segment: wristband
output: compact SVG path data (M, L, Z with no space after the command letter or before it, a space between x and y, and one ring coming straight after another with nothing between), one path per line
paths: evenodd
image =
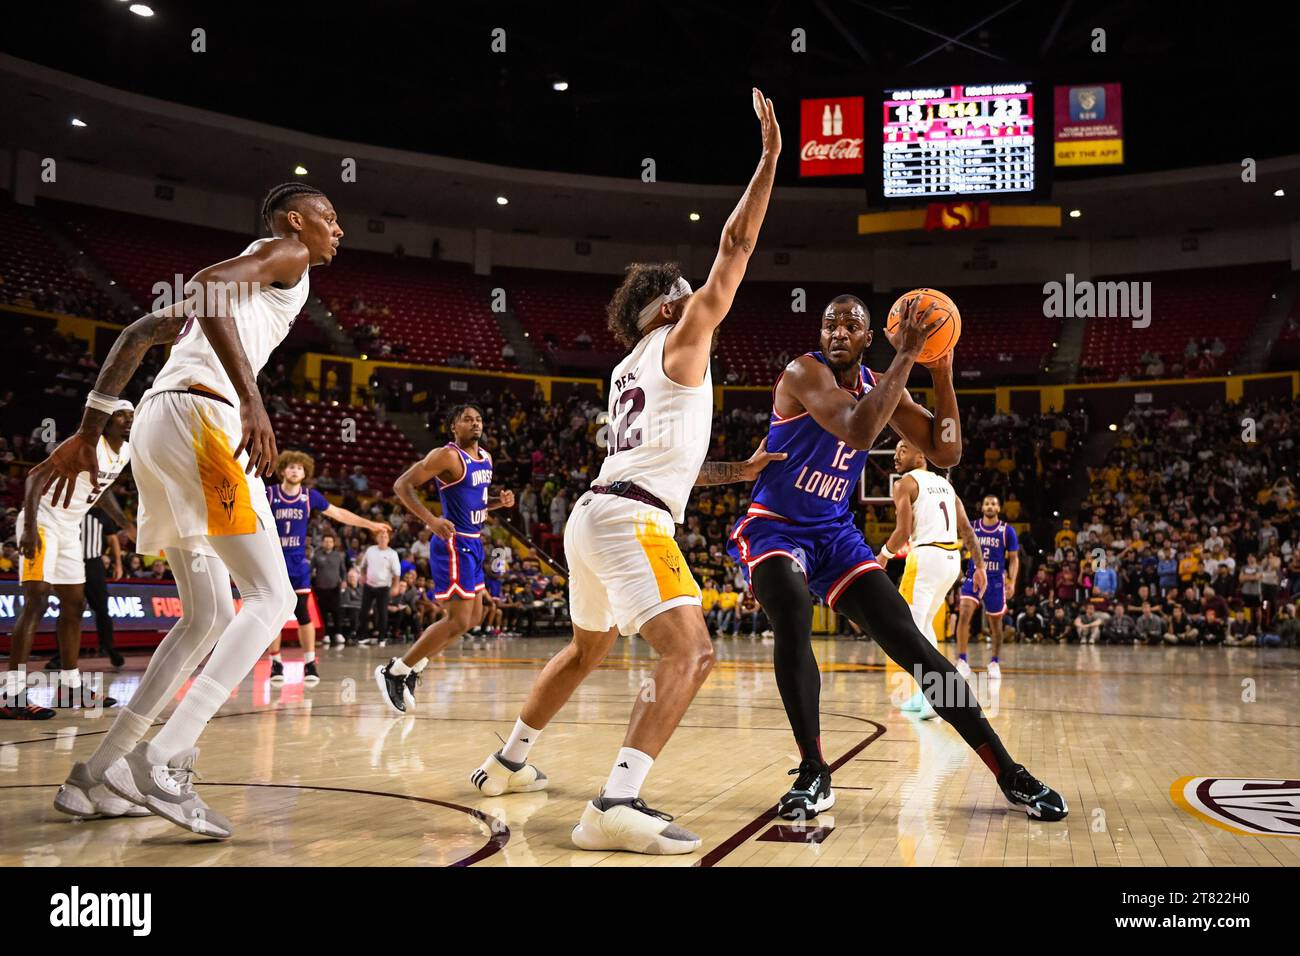
M132 410L134 405L128 400L104 394L92 389L88 394L85 405L88 408L102 412L110 416L120 410Z
M880 550L877 556L886 562L890 560L895 556L893 552L891 552L886 543Z

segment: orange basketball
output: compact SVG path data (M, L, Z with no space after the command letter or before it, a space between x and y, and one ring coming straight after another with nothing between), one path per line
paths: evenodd
M910 299L919 297L917 309L922 312L934 304L934 309L929 318L927 340L916 361L922 364L934 362L941 358L954 348L960 336L962 324L958 308L949 296L937 289L921 288L910 291L899 297L890 309L886 324L886 337L893 345L904 307Z

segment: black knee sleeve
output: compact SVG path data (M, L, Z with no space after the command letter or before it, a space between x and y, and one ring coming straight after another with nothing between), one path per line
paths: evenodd
M774 669L779 691L798 746L804 756L820 755L819 719L820 674L811 646L812 600L804 575L789 562L778 557L761 562L751 571L751 583L754 594L766 613L774 634Z

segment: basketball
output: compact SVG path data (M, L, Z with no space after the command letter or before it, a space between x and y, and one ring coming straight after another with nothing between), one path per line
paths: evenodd
M954 348L960 336L962 326L960 312L951 298L943 292L928 288L910 290L896 300L889 311L886 326L886 336L891 344L896 344L895 339L905 305L913 297L921 297L917 307L922 312L931 306L936 306L929 319L927 341L916 361L925 364L937 361Z

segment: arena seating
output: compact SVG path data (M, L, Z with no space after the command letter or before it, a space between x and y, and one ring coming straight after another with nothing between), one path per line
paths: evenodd
M622 350L608 330L605 312L606 305L621 280L619 276L514 268L502 268L493 271L493 282L506 290L508 302L539 352L544 352L547 337L552 337L558 350L578 349L576 338L584 329L592 339L591 351L602 353L618 353Z
M52 311L62 311L86 317L97 317L103 310L105 297L89 277L68 263L64 255L30 216L14 204L8 194L0 192L0 278L0 301L23 304Z
M1151 324L1146 328L1133 328L1129 318L1095 318L1087 320L1081 362L1086 372L1084 380L1113 380L1123 375L1135 378L1142 354L1149 352L1161 355L1168 375L1175 375L1173 364L1185 365L1184 354L1189 341L1221 339L1226 349L1210 371L1221 373L1229 371L1273 294L1286 276L1286 263L1272 263L1132 275L1098 277L1098 281L1151 281Z
M504 340L491 313L488 288L477 281L468 266L345 249L329 268L313 271L314 290L327 302L345 331L365 342L364 325L377 324L381 329L371 348L380 348L387 342L393 351L370 356L402 361L445 365L457 351L469 355L476 368L502 370L510 366L500 355Z
M1269 356L1270 365L1275 368L1294 366L1300 362L1300 297L1298 297L1278 337L1272 346Z
M297 449L307 451L316 458L318 475L324 465L340 480L357 465L361 465L372 493L386 495L391 493L393 481L420 457L404 434L390 422L379 422L370 408L289 399L290 411L272 413L272 424L280 450ZM343 421L348 417L355 421L355 442L345 442Z

